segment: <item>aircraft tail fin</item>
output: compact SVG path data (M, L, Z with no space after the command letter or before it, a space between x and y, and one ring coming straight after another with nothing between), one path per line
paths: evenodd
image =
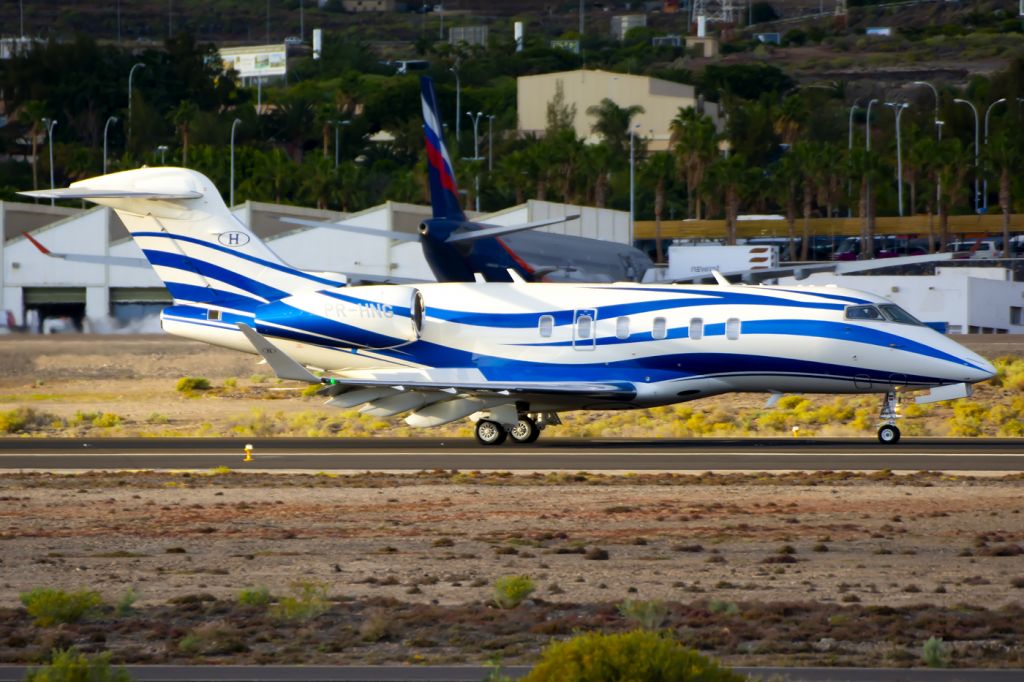
M301 291L336 286L340 283L308 274L285 264L246 226L231 214L213 183L201 173L183 168L160 167L132 170L86 179L63 189L22 193L32 196L87 200L111 207L118 215L175 300L187 303L217 304L229 308L248 311L260 305Z
M428 77L421 77L421 95L430 192L434 218L442 218L464 222L465 217L459 201L459 195L452 164L443 140L443 132L436 95L432 79Z

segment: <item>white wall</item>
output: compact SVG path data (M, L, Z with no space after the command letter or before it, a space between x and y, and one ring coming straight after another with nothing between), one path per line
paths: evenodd
M800 284L835 284L842 287L869 292L891 300L925 322L946 322L950 333L966 333L972 329L1016 333L1024 333L1024 325L1010 325L1010 306L1024 306L1024 282L1013 282L1006 268L939 267L934 275L910 276L845 276L828 273L817 273L800 282L791 277L779 279L781 285Z

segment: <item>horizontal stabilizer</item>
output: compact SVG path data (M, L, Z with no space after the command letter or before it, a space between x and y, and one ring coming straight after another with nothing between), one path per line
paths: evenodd
M523 224L508 226L485 226L481 229L454 233L445 241L450 242L460 242L473 241L486 238L498 237L523 231L535 229L580 218L579 214L562 217L542 220Z
M391 239L404 242L414 242L419 241L419 236L415 234L388 230L381 230L372 228L322 221L316 221L290 217L277 217L280 222L311 227L321 227L339 230L359 234Z
M241 323L237 323L238 327L250 342L258 353L264 358L280 379L302 381L313 384L322 384L320 377L314 375L293 359L248 325Z
M114 199L118 198L133 199L166 200L176 200L197 199L202 197L202 193L196 191L158 192L137 190L89 189L71 187L57 189L28 191L18 192L22 195L35 198L54 199Z
M65 260L71 262L78 262L103 265L128 267L151 268L149 262L143 258L139 258L82 254L52 252L27 232L23 236L43 254L49 257Z

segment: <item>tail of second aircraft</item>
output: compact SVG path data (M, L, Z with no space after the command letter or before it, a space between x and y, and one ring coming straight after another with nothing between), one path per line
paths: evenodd
M421 77L421 95L424 124L425 143L428 165L428 171L433 217L462 222L466 219L460 204L459 195L452 164L444 143L443 132L436 95L432 79L428 77Z
M113 208L175 300L181 302L208 304L244 311L298 292L335 286L339 283L308 274L285 264L247 227L231 214L213 183L203 174L185 168L159 167L133 170L96 177L74 183L70 188L23 193L32 196L87 200Z

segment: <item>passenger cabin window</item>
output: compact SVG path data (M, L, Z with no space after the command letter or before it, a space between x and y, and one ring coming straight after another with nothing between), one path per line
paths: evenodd
M737 318L729 318L726 323L726 337L730 340L736 340L739 338L741 329L741 321Z
M667 327L666 318L662 317L657 317L653 319L652 338L658 340L666 338L667 334Z
M593 332L593 319L588 315L580 315L577 319L577 339L591 339Z
M207 319L213 321L219 321L221 318L221 311L214 309L209 309L207 315Z
M553 328L553 316L549 315L542 315L539 319L539 333L541 337L548 338L552 336Z
M692 340L698 340L702 339L703 333L703 320L699 318L695 318L690 320L689 329L689 338Z
M624 317L618 317L616 321L616 330L615 334L617 339L624 340L630 337L630 322L629 317L622 316Z
M882 313L875 306L869 305L859 305L857 306L850 306L845 309L845 317L849 320L859 320L884 321Z

